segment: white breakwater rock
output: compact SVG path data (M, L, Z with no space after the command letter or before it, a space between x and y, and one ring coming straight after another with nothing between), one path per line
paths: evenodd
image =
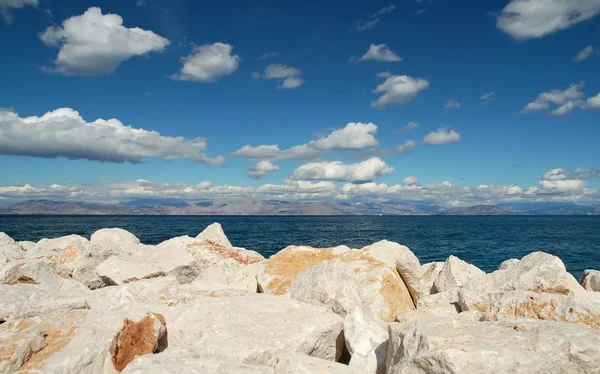
M580 279L580 283L585 289L589 291L600 292L600 271L589 269L584 271Z
M214 223L195 237L177 237L156 245L145 245L127 231L119 229L100 229L89 238L73 235L33 242L17 242L0 233L0 372L127 373L378 373L564 373L594 372L600 365L600 295L597 291L597 271L587 270L578 284L557 257L539 252L501 264L500 269L488 274L455 257L421 266L415 255L405 246L384 240L359 249L342 246L327 248L289 246L267 260L256 252L232 246L220 225Z

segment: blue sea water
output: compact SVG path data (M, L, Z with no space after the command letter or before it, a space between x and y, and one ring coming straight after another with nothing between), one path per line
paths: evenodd
M384 239L401 243L412 249L422 263L445 260L449 255L454 255L488 272L495 270L502 261L511 258L520 258L533 251L543 251L559 256L573 275L578 278L583 270L591 268L600 269L600 216L358 216L282 217L242 216L0 216L0 229L16 240L36 240L72 234L88 237L96 230L107 227L118 227L130 231L146 244L155 244L172 237L184 235L195 236L211 223L220 222L233 245L255 250L267 257L290 245L308 245L318 247L326 247L344 244L356 248Z

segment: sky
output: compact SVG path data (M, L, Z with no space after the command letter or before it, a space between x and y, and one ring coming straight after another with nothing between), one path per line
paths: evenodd
M122 202L139 198L237 198L294 200L431 202L445 207L508 202L553 202L600 203L600 0L419 0L324 2L289 1L83 0L0 0L0 205L28 199Z

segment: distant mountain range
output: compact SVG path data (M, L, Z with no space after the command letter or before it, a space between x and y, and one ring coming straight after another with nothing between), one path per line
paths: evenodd
M123 203L109 204L73 201L57 201L45 200L26 200L4 208L0 208L0 214L92 215L272 215L276 216L295 215L441 215L600 215L600 206L585 206L568 203L558 203L482 205L445 209L437 205L424 203L420 204L384 202L361 203L347 202L307 202L268 200L224 200L220 199L199 201L141 199Z

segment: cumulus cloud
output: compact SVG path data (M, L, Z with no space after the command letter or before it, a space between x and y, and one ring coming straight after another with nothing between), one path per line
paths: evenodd
M557 89L539 94L536 100L526 105L521 112L522 114L526 114L537 111L548 110L553 104L556 108L548 113L557 116L563 116L568 114L576 108L585 109L583 110L600 108L600 98L597 96L585 99L584 94L581 90L584 85L584 81L576 84L571 84L571 86L564 90Z
M280 184L266 184L256 187L249 187L226 185L214 185L209 181L204 181L197 184L170 183L157 183L146 180L139 180L131 182L120 182L102 181L84 184L79 186L54 184L43 186L35 186L27 184L0 186L0 198L18 200L37 198L86 200L90 201L121 201L134 198L147 197L164 197L190 199L219 198L309 200L360 199L360 201L377 201L426 202L443 206L452 205L496 204L505 202L597 202L600 197L600 190L587 188L582 180L583 175L599 177L600 173L597 169L578 168L573 171L562 169L544 175L566 175L567 179L550 177L550 180L542 178L538 186L524 187L512 184L506 185L480 185L476 187L461 186L447 181L434 184L419 185L416 177L412 176L405 178L402 184L388 185L384 183L367 182L363 183L346 183L340 187L331 181L313 181L286 179Z
M427 80L420 78L415 78L405 75L400 76L390 76L372 92L375 93L384 93L377 100L371 103L371 107L382 109L392 105L402 106L417 96L422 91L428 88L430 84Z
M12 23L13 17L13 10L22 8L28 5L31 6L38 6L39 0L0 0L0 14L3 18L6 23L8 24Z
M42 116L22 117L11 111L0 111L0 154L50 158L64 157L70 159L85 159L96 161L124 163L122 162L139 163L146 157L163 157L169 160L180 158L187 158L204 164L219 165L224 163L224 157L210 158L204 153L207 147L206 140L202 138L188 139L181 137L164 136L157 132L126 126L116 119L98 119L92 122L86 122L77 111L70 108L61 108L47 113Z
M279 80L278 88L291 89L296 88L301 86L304 82L301 78L301 72L299 69L282 64L269 64L265 69L264 74L257 72L252 73L252 77L256 79L262 78L266 80Z
M594 53L594 49L593 46L589 45L582 50L574 57L573 61L575 62L579 62L583 61L587 59Z
M378 142L375 137L377 130L377 126L372 123L356 123L350 122L343 128L335 130L328 135L301 145L295 146L285 150L280 150L278 145L264 145L254 146L246 145L236 151L234 155L248 159L261 160L307 160L312 159L324 152L339 150L360 150L377 146Z
M441 128L436 131L431 132L424 137L423 143L427 145L434 146L462 141L462 137L459 133L454 130L447 128Z
M495 99L495 92L484 93L480 98L481 104L485 105L489 103Z
M447 101L444 106L444 109L460 108L461 108L461 103L453 99L451 99Z
M414 176L408 176L404 178L402 182L405 186L413 186L418 184L418 177Z
M58 55L54 62L55 67L45 69L67 75L93 76L113 73L121 63L135 56L145 55L151 52L161 52L169 45L169 41L153 32L136 27L132 28L123 27L123 18L116 14L103 14L100 8L92 7L81 15L68 18L59 26L50 26L39 36L45 45L59 48Z
M509 35L516 39L521 40L536 38L540 38L558 31L567 29L581 22L592 19L600 13L600 3L596 0L511 0L509 4L497 15L497 27Z
M240 57L232 53L233 46L229 44L219 42L217 43L198 46L193 49L193 53L180 59L183 64L180 73L172 75L172 79L186 81L193 81L205 83L212 83L221 78L232 74L238 69L240 61Z
M361 57L360 57L359 61L370 61L368 60L383 62L397 62L402 61L402 58L389 49L386 44L376 44L372 43L369 48L367 52Z
M313 162L302 165L293 171L290 178L294 180L323 180L338 181L361 182L367 182L375 180L377 177L386 175L392 173L394 168L388 165L382 160L376 157L374 157L358 163L346 164L340 161L322 162Z
M279 166L275 165L271 161L267 160L263 160L256 164L255 168L248 170L248 176L252 179L262 179L272 172L280 170Z

